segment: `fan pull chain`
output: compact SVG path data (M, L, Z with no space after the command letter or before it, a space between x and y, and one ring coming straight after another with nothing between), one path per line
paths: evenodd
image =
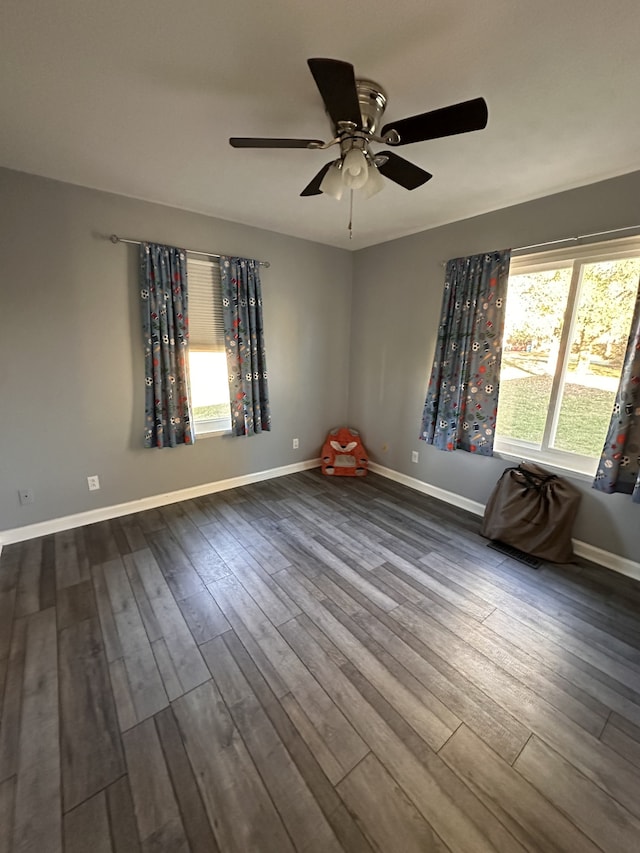
M349 235L349 239L352 240L353 236L353 207L354 191L350 189L350 215L348 227Z

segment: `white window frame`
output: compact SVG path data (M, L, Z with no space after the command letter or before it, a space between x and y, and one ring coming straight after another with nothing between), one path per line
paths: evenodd
M592 480L596 472L599 459L567 451L558 450L550 446L555 438L560 412L558 402L562 397L574 328L582 281L582 269L585 265L604 261L640 257L640 236L570 247L531 254L511 257L509 276L557 269L571 266L572 271L555 372L553 379L541 449L526 441L501 436L496 432L493 455L512 460L527 460L543 464L562 473L567 472L586 480Z
M212 437L231 433L231 416L224 418L193 419L196 437L201 438ZM190 270L197 266L211 268L214 274L214 294L220 296L220 311L222 311L222 299L220 286L219 269L217 261L212 258L198 258L190 257L187 253L187 276ZM225 352L223 338L209 348L196 344L189 346L189 354L201 352ZM218 329L219 335L224 333Z

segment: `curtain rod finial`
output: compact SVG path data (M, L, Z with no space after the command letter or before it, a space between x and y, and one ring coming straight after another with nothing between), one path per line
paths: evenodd
M120 240L120 238L115 234L111 234L109 239L113 244L117 244Z

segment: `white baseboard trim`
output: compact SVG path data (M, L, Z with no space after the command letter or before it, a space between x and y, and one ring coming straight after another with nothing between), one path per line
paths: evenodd
M162 506L269 479L318 467L322 461L317 458L301 462L195 486L134 500L124 503L95 509L11 529L0 531L0 549L5 545L54 533Z
M370 461L369 466L371 471L413 489L480 516L484 513L485 505L454 493L429 484L425 482ZM609 569L640 581L640 563L634 561L579 540L573 539L573 547L576 555Z
M404 474L372 462L368 466L373 472L418 491L463 509L480 516L484 513L484 504L477 502Z
M585 542L579 540L573 539L573 547L576 555L634 579L640 581L640 563L634 561L604 550Z

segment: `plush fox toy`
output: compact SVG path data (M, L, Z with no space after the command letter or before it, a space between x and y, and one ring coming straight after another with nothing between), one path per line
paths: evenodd
M329 432L322 449L322 472L327 475L344 476L363 476L367 475L368 456L360 438L359 431L342 426Z

